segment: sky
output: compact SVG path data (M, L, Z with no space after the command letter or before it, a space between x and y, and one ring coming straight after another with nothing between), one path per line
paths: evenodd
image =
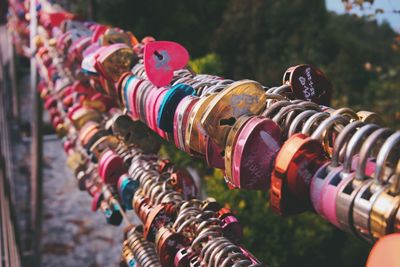
M378 22L381 22L385 20L392 26L392 28L398 32L400 32L400 13L393 13L393 10L396 10L400 12L400 0L375 0L372 6L373 10L380 8L384 10L384 14L378 14L376 18L377 18ZM327 9L333 11L337 13L342 14L346 12L343 4L341 0L325 0ZM358 9L351 11L359 15L366 14L370 14L374 11L370 9L369 10L370 4L365 5L366 9L367 10L361 11Z

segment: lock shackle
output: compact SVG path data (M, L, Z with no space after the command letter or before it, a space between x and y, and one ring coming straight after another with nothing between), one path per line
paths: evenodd
M291 91L291 86L287 84L285 84L278 87L275 87L274 90L271 91L271 93L277 94L281 95L285 93L290 93Z
M264 117L270 118L270 116L272 116L276 110L280 110L282 108L287 106L291 104L291 102L287 100L280 100L282 101L278 101L272 104L271 106L267 107L261 115Z
M298 105L306 109L311 110L321 111L321 109L319 105L313 102L301 100L302 101L298 103Z
M391 135L389 137L380 148L376 161L375 176L375 181L379 184L383 184L386 182L383 180L384 170L385 166L389 156L395 149L396 147L400 145L400 131L396 131Z
M311 139L318 140L322 140L324 136L327 136L327 133L330 128L337 124L345 125L349 123L349 122L344 116L340 115L332 115L321 122L321 123L313 133L312 132Z
M297 111L303 111L306 109L296 104L292 104L287 106L286 106L279 110L279 111L272 119L273 121L279 125L280 121L290 112Z
M325 112L318 112L307 119L305 123L303 125L301 133L302 133L309 136L311 135L312 128L316 123L321 121L327 118L329 118L330 114Z
M377 142L383 138L384 138L391 134L392 130L388 128L381 128L376 130L371 134L368 137L363 143L360 150L358 162L356 170L356 174L355 178L359 180L364 180L366 176L365 174L365 170L367 163L368 158L370 155Z
M351 170L352 164L352 160L354 155L357 151L357 149L360 145L362 140L367 136L371 134L374 131L379 128L379 126L375 124L367 124L363 126L358 130L356 132L351 138L347 145L345 152L343 163L343 172L345 173L349 173L353 170Z
M354 121L349 124L345 126L343 130L339 133L335 141L330 165L333 167L337 167L339 165L340 151L348 146L349 140L356 129L364 125L364 123L360 121Z
M331 113L331 116L336 115L341 115L348 118L350 120L359 120L359 118L357 114L354 110L344 107L346 108L341 108L336 110Z
M266 89L266 94L271 94L279 87L274 86L276 87L271 87Z
M317 111L313 110L306 110L302 112L296 115L296 116L290 124L290 127L289 127L287 136L289 137L295 134L297 129L298 129L299 124L313 115L317 113Z
M273 93L265 93L267 101L270 100L275 100L279 101L286 100L287 102L287 99L283 96L279 94Z

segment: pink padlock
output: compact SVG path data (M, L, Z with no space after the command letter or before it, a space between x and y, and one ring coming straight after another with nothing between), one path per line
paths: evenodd
M355 172L351 168L352 159L356 151L355 148L362 139L360 135L361 134L370 132L378 126L368 125L360 128L364 123L360 121L355 121L345 127L338 136L335 142L334 150L332 155L331 170L325 180L321 194L322 206L321 215L334 225L340 228L340 223L338 222L336 209L337 197L338 193L342 188L342 184L348 184L351 180L355 178ZM345 146L346 143L348 143L344 160L344 165L339 165L339 156L341 148ZM369 131L360 131L366 129ZM355 131L358 127L360 129ZM356 131L356 133L352 134Z
M102 179L103 182L105 183L114 185L117 184L118 179L123 173L127 172L127 171L124 165L123 159L117 154L113 151L109 150L103 154L99 160L98 166L99 170L99 174Z
M137 91L140 85L144 80L136 79L129 84L128 93L128 95L129 113L132 119L136 121L139 120L139 116L137 112L136 101Z
M151 88L148 96L146 102L146 120L148 123L148 127L154 131L156 132L156 125L154 125L154 120L153 118L154 114L153 112L155 104L155 100L157 96L159 93L159 89L155 87L154 87L152 88Z
M154 107L153 114L154 123L157 125L157 118L159 110L161 106L162 101L168 90L168 88L163 88L161 92L159 94L156 99L156 103ZM166 133L161 129L157 127L157 133L164 139L168 138L167 137Z
M259 116L255 116L245 123L238 136L233 150L232 165L232 179L235 186L246 189L269 190L270 175L274 166L275 158L281 146L281 131L278 125L273 121L267 118Z

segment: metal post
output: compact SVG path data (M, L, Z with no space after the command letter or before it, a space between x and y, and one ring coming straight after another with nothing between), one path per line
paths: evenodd
M13 116L16 121L19 122L20 116L19 99L19 95L17 85L16 73L15 60L15 54L14 47L12 43L11 33L7 31L7 35L10 61L9 62L9 70L11 82L12 98Z
M41 241L40 243L42 220L42 110L39 97L36 86L37 86L37 73L36 60L34 55L36 49L34 39L37 33L37 21L36 0L30 0L30 50L32 54L31 57L30 76L32 109L31 134L31 215L31 221L33 238L32 246L32 250L35 261L34 266L40 266L40 253Z

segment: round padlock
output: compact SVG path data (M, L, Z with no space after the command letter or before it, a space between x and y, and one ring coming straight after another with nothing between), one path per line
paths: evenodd
M300 99L314 102L323 105L329 105L331 99L333 88L332 84L322 71L318 69L311 65L304 64L291 67L286 71L283 77L283 84L289 84L294 95L296 99Z
M216 94L210 94L210 95L200 98L195 104L190 112L185 132L184 148L187 153L205 155L207 134L203 127L201 123L201 119L205 111L208 107L212 99L216 97Z
M284 215L296 214L305 210L311 207L310 193L310 184L311 178L323 164L327 161L322 145L319 141L309 138L303 134L295 134L288 139L283 145L281 149L278 153L275 162L275 166L271 176L270 200L272 209L279 214Z
M280 143L281 131L278 125L271 120L260 116L256 116L247 121L239 133L235 143L233 151L232 174L232 180L234 185L240 188L247 189L268 190L270 183L270 176L274 166L275 158L279 150L281 145Z
M235 122L240 116L248 114L258 114L265 108L266 96L263 88L258 82L247 80L244 80L233 83L220 92L211 100L207 109L201 119L201 123L209 136L218 146L223 147L225 146L226 139L230 129Z
M169 133L173 133L173 118L176 109L180 101L186 96L194 94L194 90L191 86L183 84L178 84L169 89L164 97L160 106L160 107L157 119L157 124L159 128Z

